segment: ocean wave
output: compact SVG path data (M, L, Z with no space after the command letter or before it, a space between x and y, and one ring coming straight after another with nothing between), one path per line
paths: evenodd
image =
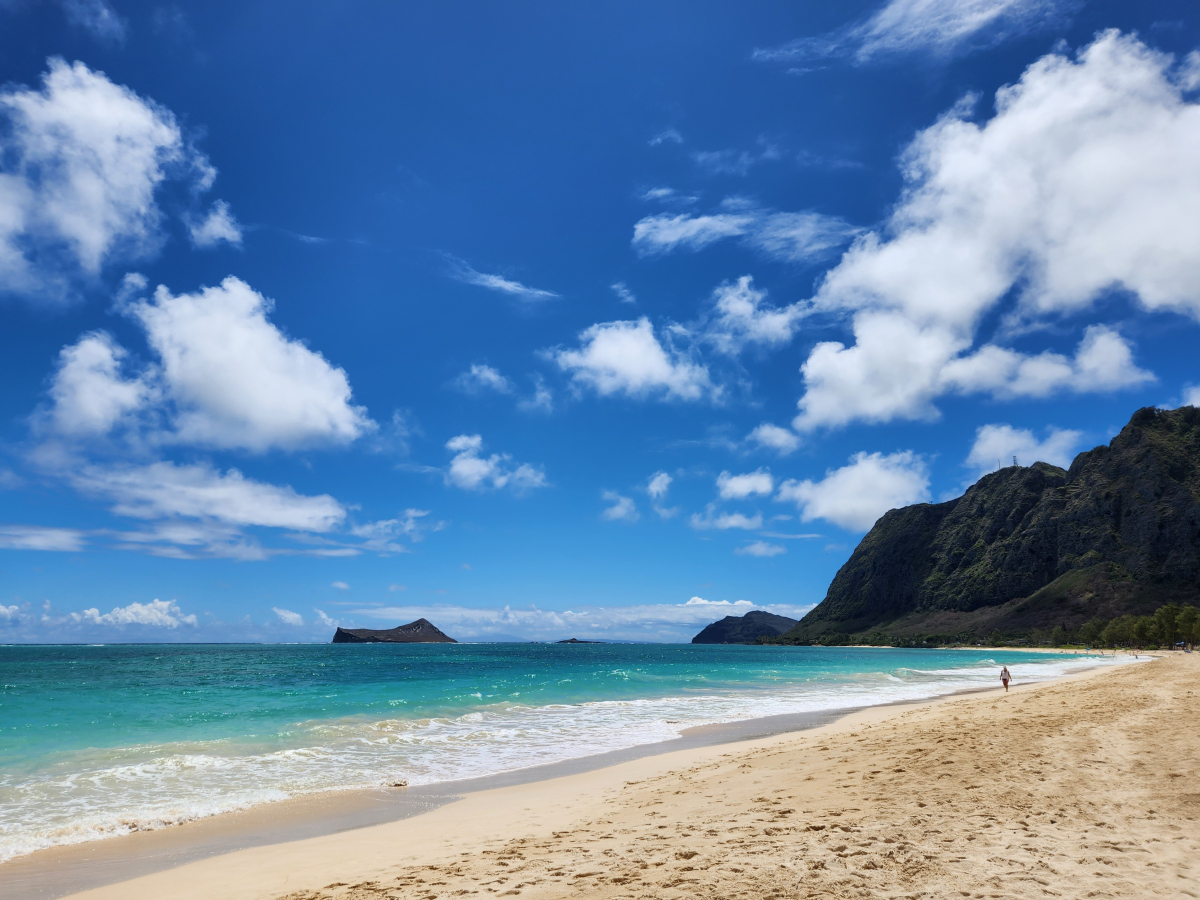
M316 792L370 788L403 779L415 786L496 774L673 739L690 727L789 714L839 710L916 700L995 684L995 664L990 661L943 668L903 668L812 680L796 678L721 689L710 686L670 696L599 699L573 703L522 704L513 691L505 699L455 715L406 718L398 715L295 722L286 729L289 746L270 746L284 737L147 744L82 752L49 771L0 776L0 861L48 847L155 829ZM1125 662L1114 658L1055 657L1012 666L1020 681L1043 681L1087 667ZM627 679L628 670L617 670L612 675Z

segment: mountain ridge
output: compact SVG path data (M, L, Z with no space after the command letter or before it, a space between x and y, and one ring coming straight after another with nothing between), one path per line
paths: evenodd
M1111 443L1078 454L1067 471L1040 461L1028 467L1011 466L983 476L959 498L936 504L919 504L889 511L878 520L833 579L824 600L778 640L787 643L902 643L919 639L973 640L1061 625L1074 628L1093 617L1148 613L1163 602L1200 600L1200 411L1190 406L1172 410L1140 408Z

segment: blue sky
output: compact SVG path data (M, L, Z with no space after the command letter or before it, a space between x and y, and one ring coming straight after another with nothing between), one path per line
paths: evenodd
M0 640L328 640L334 624L383 628L424 615L457 637L687 639L711 619L757 607L797 616L812 605L876 517L895 505L948 499L1001 462L1057 462L1109 439L1137 407L1200 401L1196 346L1200 313L1200 25L1192 4L982 0L894 0L884 3L420 4L5 2L0 31L0 367Z

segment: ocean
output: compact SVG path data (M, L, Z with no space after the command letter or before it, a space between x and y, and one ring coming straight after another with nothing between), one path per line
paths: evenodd
M413 786L487 775L673 739L685 728L777 715L853 708L930 697L996 683L1003 662L1020 682L1052 679L1087 666L1119 664L1115 659L998 651L610 644L140 645L0 646L0 861L52 846L127 834L316 792L376 787L403 779Z

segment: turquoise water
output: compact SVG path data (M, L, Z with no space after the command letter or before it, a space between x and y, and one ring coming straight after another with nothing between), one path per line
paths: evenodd
M675 738L686 727L767 716L913 700L996 682L999 665L1007 663L1019 682L1055 678L1081 666L1115 664L1116 660L1011 652L667 645L460 644L456 645L186 645L0 646L0 860L46 847L154 828L311 792L371 787L400 778L419 784L479 776Z

